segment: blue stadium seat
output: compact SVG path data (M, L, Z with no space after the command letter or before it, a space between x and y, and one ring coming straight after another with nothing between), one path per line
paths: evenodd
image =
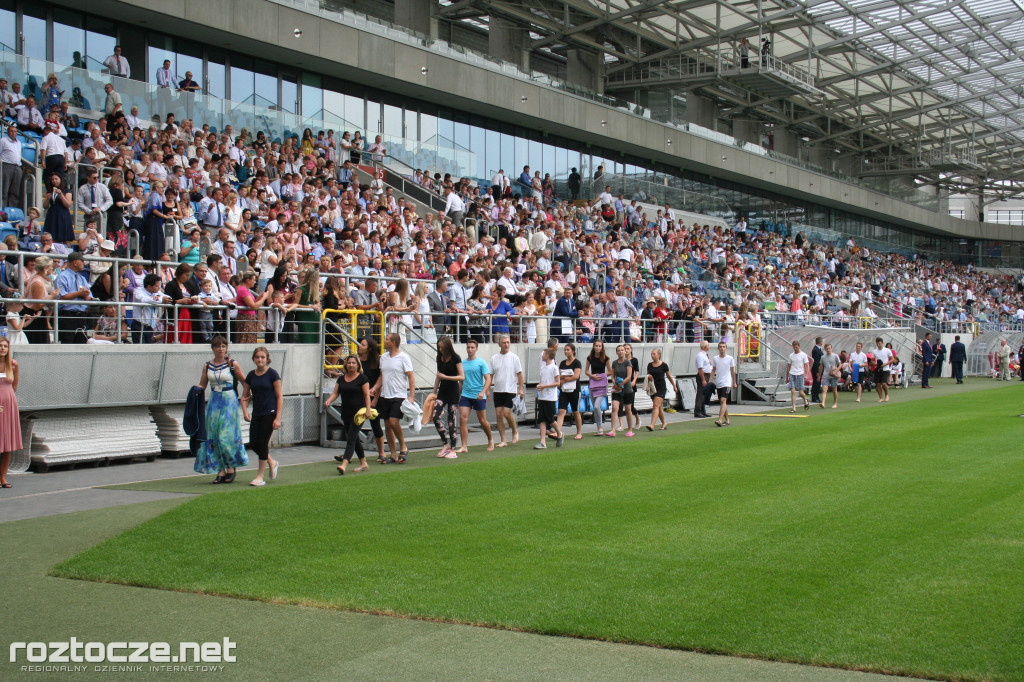
M8 221L15 224L20 223L24 220L24 212L20 208L14 207L5 207L3 210L7 217Z
M12 235L17 238L18 234L18 230L15 226L8 222L0 222L0 241L4 240L7 236Z

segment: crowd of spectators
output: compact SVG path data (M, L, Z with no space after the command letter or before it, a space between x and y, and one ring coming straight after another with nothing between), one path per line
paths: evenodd
M108 85L103 117L85 122L70 114L56 75L51 75L43 103L0 80L0 102L10 123L0 143L5 206L20 206L21 183L7 180L21 157L19 130L39 140L46 181L44 206L30 208L4 246L8 252L0 270L0 291L6 298L22 291L28 302L7 317L31 342L207 342L230 325L233 341L277 340L317 342L321 309L351 307L394 312L393 325L413 342L445 333L483 341L508 332L516 342L542 342L547 338L658 341L732 340L770 313L776 321L787 314L799 323L859 326L861 317L904 316L969 332L974 323L1019 330L1024 323L1024 296L1020 280L976 268L867 249L853 241L825 245L763 223L754 228L743 217L732 227L687 222L670 207L644 204L645 195L613 196L609 185L592 200L577 199L582 179L574 168L568 183L570 196L558 196L550 175L526 166L514 181L501 171L488 182L417 170L411 180L445 197L445 210L417 212L419 204L397 194L368 163L385 162L389 153L380 136L367 143L359 132L304 131L271 140L265 131L221 129L166 113L159 124L145 120ZM88 301L131 303L131 308L88 306ZM116 266L102 257L137 257L137 261ZM167 224L178 230L178 241L166 240ZM62 301L57 317L51 301Z

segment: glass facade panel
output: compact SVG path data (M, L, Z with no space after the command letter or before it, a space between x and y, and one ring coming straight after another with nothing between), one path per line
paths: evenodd
M470 131L470 142L469 149L475 153L475 167L470 169L470 173L477 178L483 179L489 178L486 155L485 134L484 129L477 126L471 126Z
M318 74L305 73L302 75L301 98L301 112L304 117L309 117L322 118L324 107L324 96L322 86L322 79ZM281 106L285 106L284 101Z
M238 103L247 103L251 104L255 91L255 77L251 70L232 65L230 71L231 100ZM233 56L232 62L236 61Z
M221 53L215 53L212 51L208 53L206 68L206 77L205 81L200 79L198 74L193 75L197 82L211 95L222 99L225 95L226 70L225 63L225 55Z
M294 76L289 74L281 74L279 105L281 110L293 114L298 112L298 99L299 95L297 82Z
M484 177L488 182L498 170L503 168L501 160L501 134L492 130L484 130L485 141L484 150L487 171Z
M59 64L76 65L83 65L86 48L86 35L82 25L82 15L60 9L54 9L53 34L53 61Z
M23 54L30 58L45 60L47 56L47 28L45 16L45 10L25 8L23 19Z
M4 0L0 5L0 50L16 52L16 16L13 3Z
M503 133L500 135L500 165L505 171L506 177L514 178L516 169L515 162L515 140L513 136Z
M366 99L366 117L364 133L364 138L371 143L377 134L381 134L381 103Z
M363 130L365 127L365 103L362 98L346 95L344 97L345 106L344 109L344 117L347 122L358 130ZM350 131L354 134L355 130Z
M387 104L383 104L383 130L386 136L390 138L407 138L404 122L403 111L400 107Z

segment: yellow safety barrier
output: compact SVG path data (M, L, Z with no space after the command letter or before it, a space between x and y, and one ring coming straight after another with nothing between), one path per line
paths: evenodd
M755 361L760 359L762 343L762 324L754 321L743 325L738 325L739 356L741 360Z
M322 316L325 321L324 332L324 342L322 353L325 370L343 370L343 358L350 354L356 354L358 350L356 343L326 324L327 318L346 331L351 338L357 340L368 337L377 341L379 349L383 349L384 331L384 316L382 311L349 309L326 309L322 311Z

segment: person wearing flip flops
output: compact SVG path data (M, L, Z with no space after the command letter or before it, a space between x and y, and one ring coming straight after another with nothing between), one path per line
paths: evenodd
M563 422L568 411L571 407L576 427L576 434L573 439L582 440L582 415L579 410L579 399L580 395L579 380L582 370L582 365L576 357L576 351L574 343L566 343L563 350L566 358L559 365L559 374L560 388L558 400L558 414L556 422L556 430L559 435L555 445L560 447L564 442Z
M243 393L240 402L243 418L250 424L249 433L249 445L259 458L259 469L257 475L250 485L256 487L260 487L266 484L264 473L269 468L269 480L276 480L279 463L269 455L269 444L273 431L280 429L283 406L282 380L278 372L270 367L271 359L267 347L259 346L253 352L252 358L256 368L248 373L245 379ZM247 408L251 403L252 409Z
M337 468L340 475L344 475L354 453L359 458L359 465L354 471L366 471L368 467L362 445L361 424L357 422L356 417L360 410L365 408L365 414L370 415L372 411L369 380L360 370L360 364L356 355L350 355L343 361L344 374L338 378L334 389L324 404L325 410L340 397L342 402L340 412L345 435L346 446L344 454L339 458L341 463Z
M820 407L825 409L828 396L831 391L833 396L832 410L838 408L838 387L841 374L839 356L834 353L832 344L826 343L824 347L824 354L820 363L818 381L822 388Z
M712 359L712 372L710 380L715 384L720 405L719 418L714 424L719 427L730 425L727 402L731 390L738 388L737 373L735 359L727 354L728 344L722 340L718 345L719 354Z
M535 450L547 449L546 440L548 436L547 430L554 425L558 394L559 378L558 369L554 362L556 352L551 348L546 348L543 352L538 385L537 420L540 431L540 442L533 446Z
M409 456L401 424L403 416L401 406L405 398L415 403L415 375L411 356L400 350L401 338L400 334L392 332L385 337L385 353L381 356L380 364L383 386L377 410L385 421L385 431L391 455L383 462L404 464ZM396 437L398 442L398 449L396 454Z
M799 341L792 341L793 352L788 355L787 376L787 385L791 392L792 413L796 413L796 399L798 395L803 401L804 409L809 409L809 400L805 393L805 377L810 371L810 364L808 356L802 352Z

